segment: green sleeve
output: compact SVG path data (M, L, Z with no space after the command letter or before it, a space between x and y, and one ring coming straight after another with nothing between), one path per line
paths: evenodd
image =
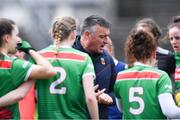
M84 64L86 64L84 68L83 74L82 77L86 76L87 75L93 75L95 78L95 73L93 64L91 59L88 54L85 61L86 63Z
M13 61L11 73L13 77L13 84L15 85L19 85L23 82L27 80L30 74L33 63L32 65L30 62L19 59L17 59L13 60Z
M36 64L35 60L31 57L30 57L28 61L33 64Z
M177 72L180 66L180 53L174 53L174 57L175 57L176 64L175 77L175 85L176 89L179 89L180 88L180 84L179 80L176 80L176 76L178 76L180 74Z
M120 99L120 82L118 82L117 79L114 85L114 92L116 97Z
M157 85L158 95L165 93L172 93L172 84L170 79L167 73L163 72L159 80L158 81Z

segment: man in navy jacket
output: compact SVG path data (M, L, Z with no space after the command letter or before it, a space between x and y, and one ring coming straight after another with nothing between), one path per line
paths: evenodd
M113 92L113 88L115 81L116 77L115 66L114 62L111 56L103 49L105 44L107 44L107 40L109 36L110 32L110 23L108 22L103 18L99 16L93 15L88 17L84 20L81 32L81 36L78 36L73 46L74 48L87 53L89 54L93 62L95 70L96 75L95 84L98 84L99 86L99 90L106 88L104 89L106 89L105 93L102 94L97 97L99 110L99 115L100 119L108 119L108 105L116 104L115 103L115 98Z

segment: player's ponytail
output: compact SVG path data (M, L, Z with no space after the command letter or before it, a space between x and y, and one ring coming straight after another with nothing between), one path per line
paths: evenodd
M154 37L148 32L147 32L140 30L141 31L136 31L130 34L127 39L125 47L125 53L127 62L129 67L133 66L133 63L136 61L140 61L149 60L147 59L151 58L152 53L156 50L157 45Z
M55 20L52 27L52 29L53 37L55 41L56 48L58 51L61 41L62 41L68 37L72 31L76 29L76 23L74 19L70 17L64 17L60 18L55 19Z

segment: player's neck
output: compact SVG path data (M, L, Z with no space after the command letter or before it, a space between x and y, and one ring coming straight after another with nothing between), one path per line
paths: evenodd
M151 58L151 59L140 61L139 62L144 64L152 66L156 66L157 63L156 60Z
M58 44L59 47L63 46L67 46L72 47L73 43L67 41L64 41L60 42L59 46ZM55 42L54 45L56 45Z
M0 53L8 54L7 53L9 52L4 48L0 48Z

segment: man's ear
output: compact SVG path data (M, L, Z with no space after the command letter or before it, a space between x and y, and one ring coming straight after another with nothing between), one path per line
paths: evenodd
M85 31L84 34L85 36L89 36L91 34L87 31Z
M83 34L83 37L86 39L84 40L88 40L90 35L90 32L89 31L85 31Z

